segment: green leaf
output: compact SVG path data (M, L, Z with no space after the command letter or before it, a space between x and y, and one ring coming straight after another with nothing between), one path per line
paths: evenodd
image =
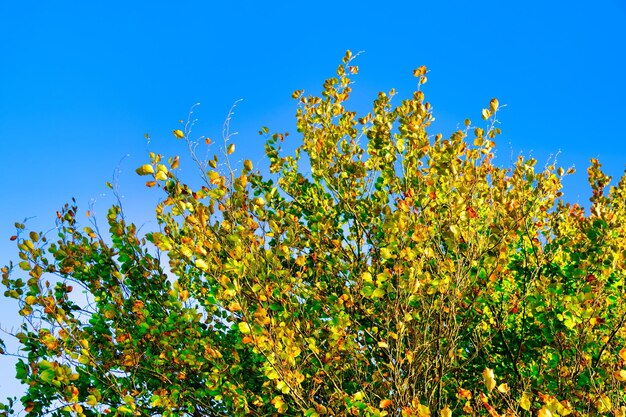
M21 381L25 380L28 375L29 371L28 366L21 360L19 360L16 364L16 378Z
M372 292L371 297L375 299L378 298L382 298L385 294L385 290L381 288L377 288Z
M43 382L50 383L53 381L56 375L54 370L52 369L44 369L39 375L40 378Z

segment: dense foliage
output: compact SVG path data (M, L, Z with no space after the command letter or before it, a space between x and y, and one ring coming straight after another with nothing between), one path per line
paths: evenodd
M433 116L420 88L426 79L424 66L415 71L419 87L412 96L392 105L393 92L379 94L370 113L359 117L345 107L356 69L348 52L335 77L326 81L320 97L295 93L300 144L293 155L284 155L280 146L288 137L263 130L270 173L263 175L247 160L237 167L231 162L235 144L225 135L222 156L203 161L194 155L204 141L194 141L186 129L173 131L176 138L188 144L204 183L193 188L176 175L180 158L155 155L136 172L149 178L147 185L165 193L155 210L160 230L141 237L116 205L108 211L108 234L95 226L79 227L76 207L69 205L58 213L57 236L43 236L17 225L20 262L1 269L6 296L18 299L24 323L16 337L21 345L16 377L28 387L21 401L28 416L162 415L217 416L255 415L412 416L537 415L542 416L625 414L626 346L625 260L626 254L626 178L606 192L609 180L594 159L588 172L593 192L590 210L561 202L562 169L551 165L539 170L534 159L519 158L509 169L494 164L497 99L482 111L482 128L466 120L464 128L446 139L426 133ZM15 405L9 400L3 413L10 413Z

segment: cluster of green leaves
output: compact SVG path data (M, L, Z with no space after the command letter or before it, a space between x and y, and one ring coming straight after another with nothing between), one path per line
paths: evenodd
M74 205L58 212L58 236L54 242L17 224L21 263L2 268L6 296L18 299L25 324L16 336L22 347L16 378L28 387L21 401L28 415L189 415L420 416L537 415L542 416L626 414L626 310L624 281L626 252L626 178L605 194L609 179L594 159L588 173L593 192L590 211L560 201L563 169L550 165L538 171L535 160L520 157L509 169L494 165L497 99L482 111L483 127L466 126L446 139L426 133L433 118L420 86L426 82L426 67L415 69L418 87L412 96L393 105L394 91L379 94L370 113L359 117L345 107L351 91L351 76L358 72L348 51L335 76L325 82L321 97L294 92L299 104L296 117L301 143L292 155L283 155L281 144L288 136L263 130L270 173L264 176L247 160L237 169L230 164L235 145L225 136L223 156L199 161L188 129L174 131L175 138L186 141L201 171L202 185L193 188L176 175L180 158L150 154L150 162L136 170L166 194L155 210L160 230L141 237L116 205L108 213L109 238L102 237L97 227L79 229ZM7 402L4 415L13 410Z

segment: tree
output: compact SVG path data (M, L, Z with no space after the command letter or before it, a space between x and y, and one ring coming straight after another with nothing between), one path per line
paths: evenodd
M223 156L204 161L194 155L199 142L190 138L189 129L173 131L176 138L187 142L204 183L193 188L176 174L180 158L155 155L136 171L166 195L155 209L160 231L139 236L136 227L126 221L119 206L109 209L107 236L96 225L80 228L75 205L67 205L58 215L58 236L53 239L17 226L20 263L2 268L6 296L18 299L25 322L16 336L22 346L15 376L28 387L21 401L28 415L156 415L169 416L302 415L425 416L478 415L625 415L626 345L625 260L626 178L605 194L609 179L594 159L588 172L593 192L589 214L580 206L562 202L560 188L564 170L551 165L536 170L536 160L519 157L510 169L494 164L498 101L494 98L482 113L484 127L474 127L470 121L447 139L426 133L433 118L420 86L426 82L426 67L416 69L417 92L393 106L394 91L379 94L370 113L360 117L345 107L351 90L350 76L357 73L349 51L319 97L294 92L298 105L296 124L302 142L293 155L283 155L280 144L290 137L263 129L270 175L263 175L247 160L238 168L229 161L235 145L225 135Z

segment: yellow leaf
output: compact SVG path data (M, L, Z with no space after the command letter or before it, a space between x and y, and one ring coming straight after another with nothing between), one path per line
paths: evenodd
M271 401L271 402L274 406L280 413L284 412L287 408L285 403L283 400L282 396L275 396Z
M398 152L403 152L405 149L405 144L403 139L398 139L396 145Z
M492 369L486 368L485 369L482 374L484 378L485 385L489 391L491 391L495 388L496 384L494 373Z
M195 266L201 270L205 271L209 269L209 267L207 263L204 260L200 259L196 259L195 264Z
M238 327L241 333L244 334L249 334L251 330L249 324L246 322L240 322L238 325Z
M486 120L491 116L491 112L487 109L483 109L482 112L482 117L485 121Z
M219 183L220 181L220 176L218 172L214 171L209 171L208 173L209 179L211 184L215 185Z
M530 400L526 393L525 392L522 396L522 397L519 402L521 407L525 410L528 411L530 410L531 406Z
M552 417L552 413L547 408L543 407L538 411L537 416L540 417Z
M383 259L389 259L393 257L393 255L391 251L387 248L381 248L380 250L380 254Z
M124 414L131 414L132 412L132 411L128 406L124 405L117 407L118 412L120 412Z
M179 129L176 129L172 131L174 135L177 139L181 139L185 136L183 131Z
M371 297L374 298L380 298L384 296L385 294L385 290L382 288L377 288L372 292Z
M450 408L447 406L440 410L440 417L452 417L452 413Z
M493 113L495 113L498 108L499 104L498 100L495 98L493 98L490 102L490 111Z
M507 393L509 390L508 384L504 383L501 384L497 387L499 388L497 388L500 393Z
M162 181L167 179L167 175L166 173L162 171L158 171L155 176L156 179Z
M244 167L247 171L251 171L253 169L253 165L251 161L249 160L245 160L244 163Z
M21 309L19 310L19 314L23 316L27 316L33 313L33 308L27 305Z
M227 154L229 155L233 153L234 153L235 149L235 145L236 144L232 143L227 147Z
M619 356L622 360L626 361L626 349L624 348L622 348L619 352Z
M389 347L387 343L383 341L379 341L381 342L378 342L378 346L382 348L387 348Z
M610 399L606 394L602 394L599 399L594 402L594 405L599 413L602 414L609 412L612 408L612 404Z
M281 380L277 382L277 389L281 391L281 393L286 394L288 394L290 390L289 386L285 383L286 382Z
M155 172L153 166L149 164L145 164L140 167L136 169L136 173L140 175L141 176L152 174Z
M425 66L420 66L420 67L414 70L413 75L416 77L424 76L425 75L427 71L427 67Z
M430 411L428 407L422 404L419 404L418 407L418 416L421 417L430 417Z
M242 309L241 305L238 302L234 301L229 304L227 308L232 312L234 312L242 310Z
M573 412L571 402L570 404L568 400L563 400L561 401L556 403L557 414L561 416L562 417L566 416L572 413Z

